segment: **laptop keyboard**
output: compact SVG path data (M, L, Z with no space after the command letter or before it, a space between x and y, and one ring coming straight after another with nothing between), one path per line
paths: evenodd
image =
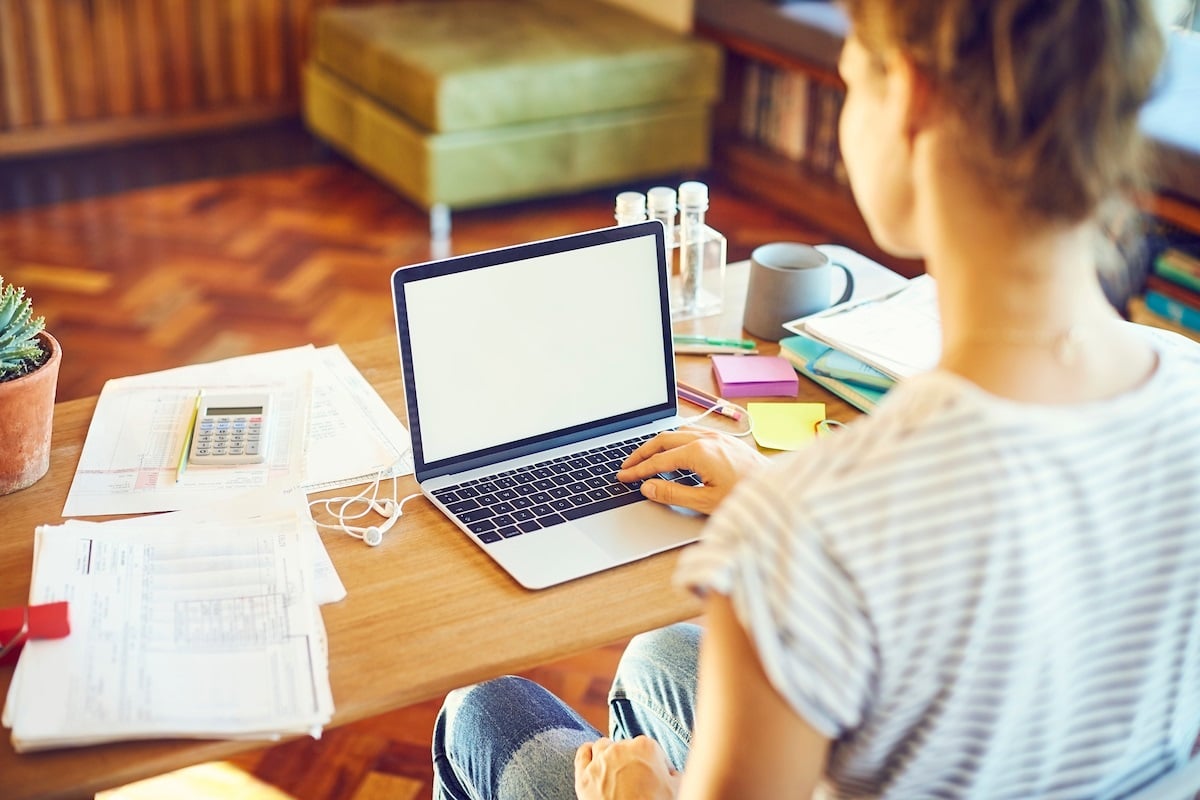
M621 464L635 449L655 435L649 434L567 455L436 490L432 493L485 545L636 502L645 500L639 489L641 482L621 483L614 477ZM700 485L700 479L688 470L659 474L661 478L692 486Z

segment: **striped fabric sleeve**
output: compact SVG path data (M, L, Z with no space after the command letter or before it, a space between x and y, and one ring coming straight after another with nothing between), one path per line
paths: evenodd
M872 629L856 586L822 542L806 515L793 503L787 503L769 486L757 480L744 482L710 520L699 545L684 552L675 581L700 594L712 591L728 596L773 686L805 720L824 736L834 740L859 726L867 712L878 666Z

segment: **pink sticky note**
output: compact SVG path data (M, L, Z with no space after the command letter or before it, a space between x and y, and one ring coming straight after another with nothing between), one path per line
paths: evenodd
M752 396L783 396L792 397L798 394L798 375L788 360L778 356L740 355L716 355L711 358L714 376L721 396L728 398Z

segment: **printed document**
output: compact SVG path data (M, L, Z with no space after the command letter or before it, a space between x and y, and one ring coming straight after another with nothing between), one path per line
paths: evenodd
M366 482L378 475L389 477L412 473L411 447L407 430L337 345L318 349L309 346L253 355L109 381L102 391L63 512L64 517L144 513L209 507L245 490L269 486L282 490L299 487L308 492ZM268 464L228 467L188 467L181 481L176 481L176 472L197 390L243 392L258 390L271 392L274 446Z
M314 357L313 347L280 351L260 358L244 357L111 380L102 389L63 512L66 517L144 513L202 508L249 489L271 485L284 489L298 486L303 480ZM210 394L263 392L271 395L271 444L265 463L230 466L189 466L180 480L177 471L198 394L201 389Z
M408 431L378 394L337 345L317 349L320 367L314 371L312 406L310 414L307 468L302 488L309 493L368 482L378 476L386 479L412 473L414 468Z
M310 540L295 512L217 524L176 520L170 525L149 526L121 520L101 523L75 521L37 529L30 602L69 601L71 632L65 639L28 641L15 670L3 715L17 752L122 739L172 737L219 738L276 738L283 734L318 733L333 715L324 629L312 593Z

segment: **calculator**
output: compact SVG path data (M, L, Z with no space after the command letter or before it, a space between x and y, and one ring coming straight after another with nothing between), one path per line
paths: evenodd
M264 463L269 444L270 398L265 394L215 394L202 396L199 401L188 461L194 465L230 465Z

